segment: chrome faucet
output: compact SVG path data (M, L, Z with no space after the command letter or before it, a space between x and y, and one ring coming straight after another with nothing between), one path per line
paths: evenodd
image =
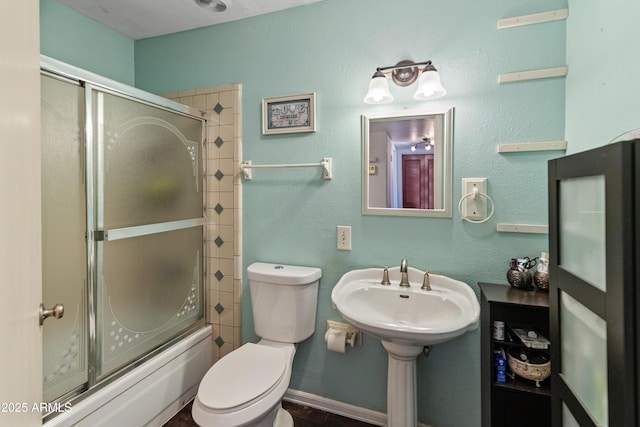
M401 279L399 285L401 287L410 287L410 286L408 278L408 265L406 259L402 259L400 267L401 277Z

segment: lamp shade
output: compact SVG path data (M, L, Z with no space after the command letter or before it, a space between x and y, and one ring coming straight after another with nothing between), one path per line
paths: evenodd
M382 72L378 71L373 75L373 77L370 82L368 91L363 101L368 104L382 104L389 103L393 101L393 97L390 92L388 82L386 78Z
M436 99L442 97L447 93L441 82L440 76L434 66L426 66L418 81L418 87L414 95L414 100L427 100Z

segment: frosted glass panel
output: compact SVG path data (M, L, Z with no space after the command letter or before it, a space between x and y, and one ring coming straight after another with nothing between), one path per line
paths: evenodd
M203 305L201 292L203 232L202 226L193 228L101 243L99 256L104 260L102 275L102 287L99 315L102 319L101 344L103 353L101 374L106 374L151 350L186 329L203 316Z
M203 201L200 165L202 161L202 121L115 96L98 92L93 95L99 124L97 129L98 149L102 159L104 194L104 229L109 229L203 217ZM101 217L97 225L101 227ZM98 181L102 179L99 172Z
M85 210L85 193L83 181L84 167L84 122L83 89L76 85L45 76L41 76L41 102L42 120L41 133L42 155L42 234L43 302L46 308L51 308L57 303L63 304L65 309L64 316L60 319L49 318L43 324L43 401L50 402L88 382L87 352L87 312L85 286L86 275Z
M605 177L601 175L567 179L560 181L560 265L566 270L601 290L606 291L606 253L605 240L606 236L605 215Z
M565 292L561 292L560 303L560 330L562 341L561 355L562 353L562 373L564 379L585 407L602 426L608 426L608 399L607 356L606 351L607 345L606 322Z

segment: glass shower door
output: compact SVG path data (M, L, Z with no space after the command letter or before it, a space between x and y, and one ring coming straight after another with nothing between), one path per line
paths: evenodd
M203 120L175 113L110 92L91 88L91 114L93 118L93 134L95 197L97 329L97 352L99 356L96 372L97 380L130 363L188 329L203 317L204 309L202 290L204 255L203 152Z
M50 402L86 388L88 380L88 351L86 275L87 265L85 235L86 213L84 175L84 90L78 83L41 75L42 145L42 213L43 303L48 309L61 302L64 306L65 312L63 318L46 320L43 325L43 400Z
M167 343L204 324L204 173L203 169L205 121L196 111L164 108L160 99L138 93L142 99L44 70L41 75L42 145L42 210L43 304L47 309L62 303L65 316L43 322L43 400L47 402L65 402L95 387L106 379L124 372Z

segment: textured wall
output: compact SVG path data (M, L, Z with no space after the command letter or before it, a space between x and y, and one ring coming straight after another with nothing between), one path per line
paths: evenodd
M637 23L637 17L640 13L640 2L628 0L596 1L570 0L571 13L567 23L567 62L570 70L567 78L566 99L566 137L569 143L567 153L573 153L607 144L619 135L640 128L640 81L637 70L640 65L640 57L637 52L640 45L640 27ZM640 133L635 132L635 138L640 138Z
M134 41L60 4L54 0L40 0L40 50L42 54L129 85L134 85Z

